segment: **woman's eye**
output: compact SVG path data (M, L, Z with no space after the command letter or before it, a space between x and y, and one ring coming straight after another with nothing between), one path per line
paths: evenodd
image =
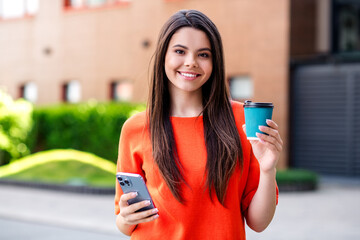
M200 53L199 56L205 58L209 58L209 54L207 53Z
M180 54L184 54L184 51L182 50L175 50L175 53Z

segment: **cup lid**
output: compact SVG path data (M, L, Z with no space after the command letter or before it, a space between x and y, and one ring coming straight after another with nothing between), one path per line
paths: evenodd
M244 108L247 107L266 108L270 108L268 107L272 108L274 107L273 103L265 102L253 102L249 100L246 100L243 106Z

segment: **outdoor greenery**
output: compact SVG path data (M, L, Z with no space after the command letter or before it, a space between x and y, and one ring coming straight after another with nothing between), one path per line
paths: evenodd
M145 104L140 104L125 103L113 102L101 103L94 100L83 103L75 104L62 104L43 107L35 107L30 103L22 99L14 101L5 91L0 90L0 166L5 165L20 158L39 151L54 149L75 149L93 153L103 158L116 162L120 132L123 124L130 116L138 112L145 110Z
M47 183L71 185L77 185L95 187L109 187L111 188L115 186L115 181L116 165L112 162L101 158L93 154L88 153L75 150L62 150L52 150L36 153L13 162L5 166L0 167L0 178L40 183ZM312 190L316 189L318 178L314 172L302 169L289 169L285 170L278 170L276 178L280 191L295 191Z
M101 103L94 101L80 104L65 104L54 106L39 108L35 108L34 113L35 126L37 137L37 150L62 149L71 148L92 153L109 160L116 162L120 132L123 124L129 117L135 113L145 109L144 105L126 103Z
M317 188L318 182L318 175L314 172L309 170L303 169L287 169L285 170L278 170L276 176L277 183L279 187L280 190L290 191L299 190L313 190Z
M116 169L115 163L117 158L118 144L121 129L125 121L132 115L145 109L145 105L140 104L120 103L113 102L101 103L94 101L77 104L65 104L43 107L35 107L30 103L21 99L15 101L5 92L0 89L0 167L0 178L6 178L29 181L68 184L78 184L94 186L114 186ZM285 189L294 189L294 186L303 189L316 188L318 177L314 172L298 169L277 170L277 181L280 190ZM69 149L77 149L78 151Z
M32 129L33 124L32 113L33 108L31 104L21 99L15 101L4 91L0 89L0 166L9 163L11 159L16 159L21 157L30 154L29 144L31 146L30 140L28 137Z
M75 185L82 185L96 187L115 187L115 181L116 165L110 161L100 158L95 155L75 150L51 150L47 151L41 152L25 157L0 168L0 178L34 182Z

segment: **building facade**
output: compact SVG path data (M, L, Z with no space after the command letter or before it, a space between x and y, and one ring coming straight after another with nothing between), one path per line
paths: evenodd
M290 66L290 104L289 141L290 147L289 164L294 167L310 169L322 174L360 177L360 29L360 0L291 0Z
M67 102L78 102L94 99L101 101L117 100L122 101L147 102L149 79L151 68L150 62L155 49L158 34L162 25L172 14L181 9L198 9L210 17L217 26L222 36L225 53L226 76L228 80L233 98L240 100L250 99L254 101L273 102L275 106L274 119L279 125L281 134L285 143L283 155L279 164L280 169L286 167L288 160L288 119L289 113L288 84L290 0L275 0L270 3L265 0L252 1L244 0L122 0L30 0L22 1L22 9L17 9L16 14L8 14L12 0L0 0L0 86L5 88L15 98L23 97L39 105Z

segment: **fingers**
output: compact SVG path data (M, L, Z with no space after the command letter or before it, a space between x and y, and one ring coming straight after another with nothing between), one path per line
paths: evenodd
M154 220L158 218L160 216L156 213L158 213L158 211L156 208L148 210L139 212L134 212L131 214L126 215L121 212L120 213L124 219L124 222L127 224L131 225L135 225L140 223L149 222Z
M278 125L272 120L271 119L267 119L266 122L268 125L268 126L278 130Z
M123 207L128 206L128 200L129 200L136 197L137 195L137 193L135 192L130 192L132 193L123 194L120 198L119 204L120 208Z
M282 148L283 142L280 135L278 131L278 126L275 122L271 120L267 120L267 125L268 123L269 127L265 126L261 126L259 127L260 131L261 131L268 134L268 135L257 133L257 137L262 141L266 143L270 143L273 147L274 146L277 151L282 151Z
M132 212L129 214L125 213L127 212L120 211L120 214L123 218L125 223L131 225L135 225L141 223L153 221L159 217L157 208L154 208L149 210L138 212ZM143 208L145 204L139 204L140 208ZM131 206L136 204L134 204L130 205Z
M136 197L137 193L136 192L132 192L132 193L123 194L120 198L119 204L120 208L120 215L123 219L124 223L128 224L129 225L135 225L140 223L152 221L159 217L157 208L154 209L146 210L147 211L135 212L141 209L150 205L150 201L143 201L135 203L130 205L128 204L128 200L129 200Z
M276 151L281 152L282 150L282 144L274 138L270 136L264 134L258 133L256 133L257 137L259 138L261 143L268 145L269 148Z

